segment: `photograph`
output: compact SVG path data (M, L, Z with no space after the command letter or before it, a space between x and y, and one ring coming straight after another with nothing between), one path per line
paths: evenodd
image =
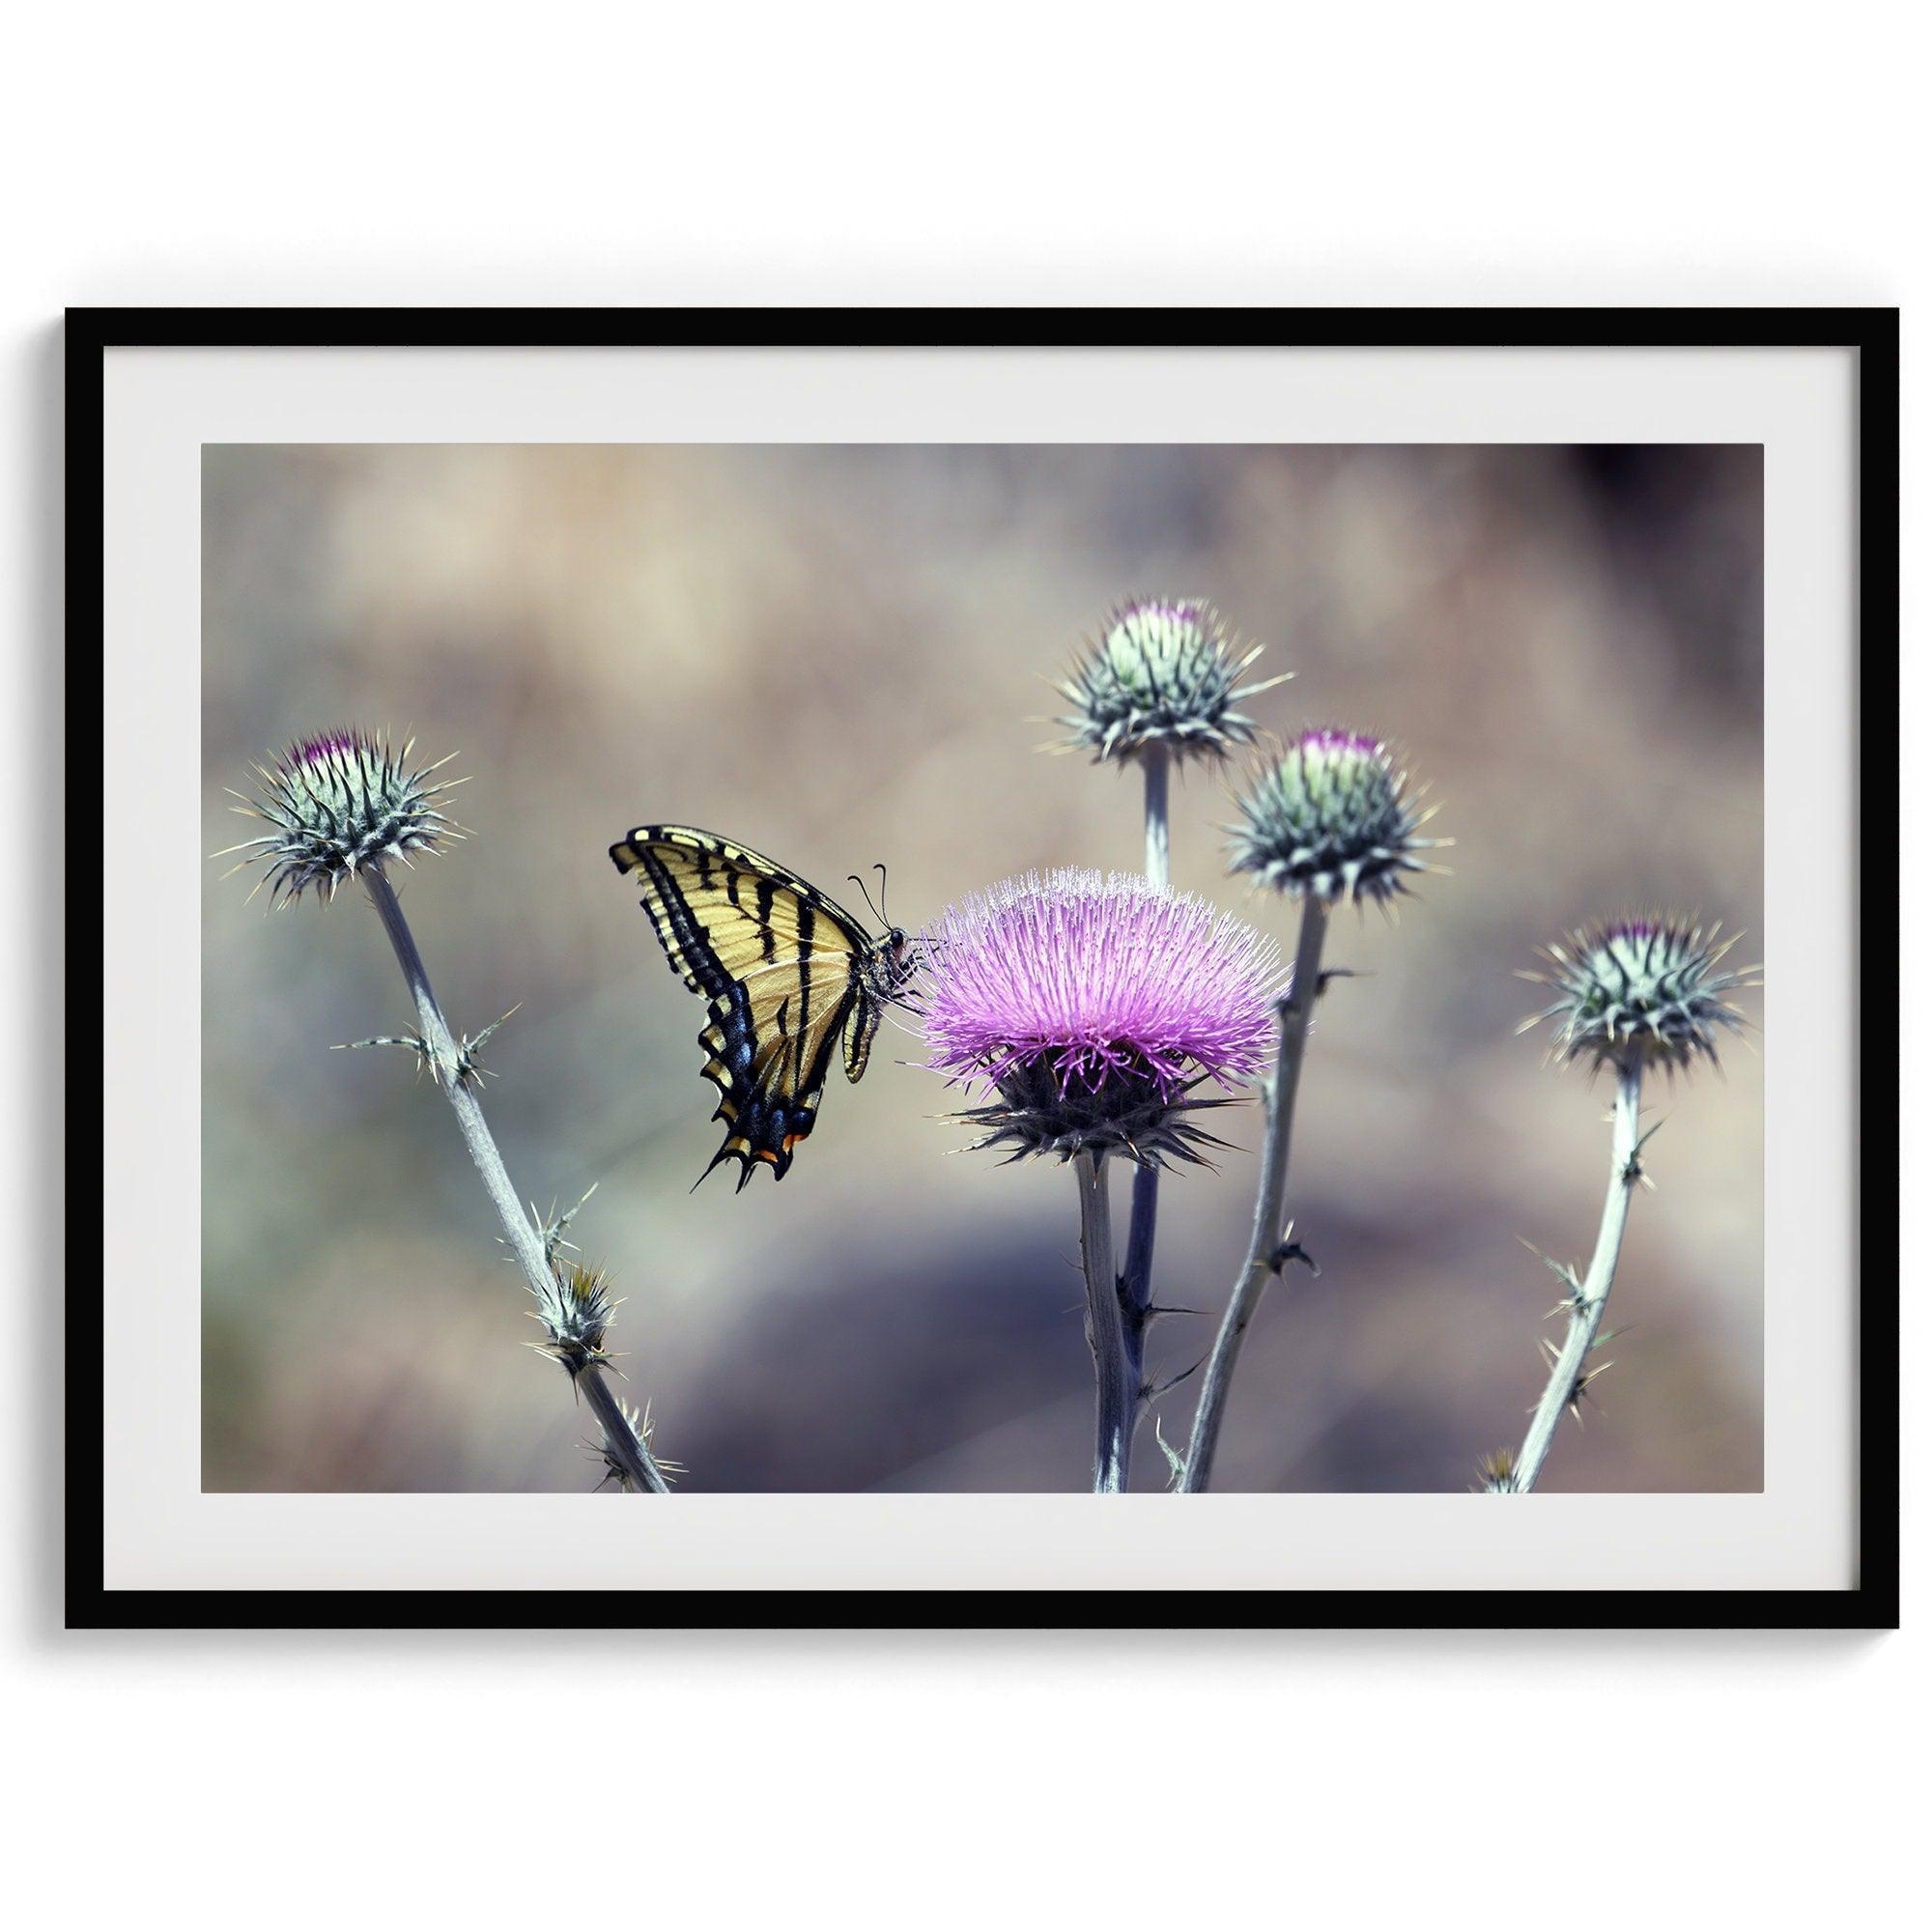
M201 449L200 1483L206 1495L286 1493L1759 1492L1765 1484L1765 454L1758 443L204 442Z
M15 1036L15 1629L1 1674L25 1924L128 1932L184 1894L202 1932L590 1922L942 1932L1043 1924L1633 1927L1809 1916L1882 1929L1917 1883L1914 1785L1895 1769L1932 1677L1902 1599L1932 1487L1899 1425L1925 1304L1905 1243L1932 1147L1932 1043L1901 1007L1931 922L1899 751L1932 708L1932 652L1903 647L1901 527L1922 525L1927 349L1922 75L1895 14L1855 5L1791 33L1760 10L1134 9L261 9L28 10L10 106L13 495L15 939L3 979Z
M1916 1887L1917 1804L1896 1767L1932 1678L1902 1600L1932 1488L1899 1423L1926 1305L1905 1244L1932 1145L1932 1042L1902 1011L1927 925L1899 750L1932 709L1932 652L1903 647L1901 527L1922 525L1931 307L1921 71L1892 11L1855 5L1792 33L1758 9L262 9L27 10L9 111L12 511L16 939L0 973L15 1031L15 1611L1 1675L24 1925L128 1932L185 1895L202 1932L589 1923L953 1932L1136 1917L1204 1928L1517 1925L1556 1932L1810 1916L1882 1929Z

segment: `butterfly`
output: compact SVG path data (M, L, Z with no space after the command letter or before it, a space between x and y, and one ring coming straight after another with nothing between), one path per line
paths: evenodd
M729 1157L740 1161L739 1190L761 1161L782 1179L798 1144L811 1131L835 1049L840 1047L847 1081L862 1078L885 1007L903 1003L919 969L919 948L897 925L875 940L852 915L798 875L747 847L693 827L653 825L637 828L610 849L615 867L643 886L642 904L673 971L709 1002L708 1021L698 1037L708 1056L701 1076L717 1085L721 1098L712 1119L725 1121L727 1136L699 1179Z

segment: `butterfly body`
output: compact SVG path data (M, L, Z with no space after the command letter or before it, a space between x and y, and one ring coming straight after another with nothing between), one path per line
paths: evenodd
M637 828L610 849L614 867L641 886L643 906L672 969L710 1008L699 1040L708 1056L701 1074L720 1090L715 1119L726 1123L726 1137L705 1172L733 1157L740 1162L740 1189L759 1162L782 1179L798 1145L811 1130L835 1051L850 1083L863 1077L884 1008L901 998L917 971L917 948L897 926L873 939L851 914L803 878L747 847L694 827L656 825Z

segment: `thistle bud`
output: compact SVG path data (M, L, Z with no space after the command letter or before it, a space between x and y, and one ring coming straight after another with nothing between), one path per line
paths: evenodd
M236 809L271 826L270 834L227 849L245 854L239 864L267 863L266 882L276 905L292 903L312 886L332 896L337 889L372 864L435 850L445 840L463 836L439 807L457 781L436 781L433 776L448 758L419 768L410 765L412 739L394 752L386 739L348 729L295 743L273 765L257 768L258 794Z
M1580 929L1542 951L1548 970L1523 975L1557 990L1557 1000L1522 1023L1520 1033L1548 1019L1556 1023L1553 1052L1566 1062L1583 1057L1595 1067L1610 1061L1688 1067L1697 1056L1717 1065L1716 1043L1720 1031L1741 1031L1743 1018L1723 994L1757 982L1750 970L1725 971L1720 964L1739 937L1669 918L1638 916Z
M1165 747L1179 756L1220 757L1235 746L1253 742L1257 726L1235 708L1239 702L1287 679L1287 674L1243 686L1237 680L1264 648L1258 644L1236 656L1239 646L1210 606L1199 599L1146 600L1124 604L1113 613L1100 639L1077 664L1068 679L1056 687L1073 707L1060 720L1072 733L1061 750L1090 749L1095 761L1126 760L1152 747Z
M1372 737L1325 728L1308 730L1277 754L1255 765L1237 801L1244 822L1232 829L1231 870L1251 872L1284 894L1312 895L1332 904L1344 899L1385 901L1406 890L1404 874L1431 869L1419 854L1448 842L1417 836L1435 809L1419 810L1407 792L1407 774L1396 768L1388 747Z

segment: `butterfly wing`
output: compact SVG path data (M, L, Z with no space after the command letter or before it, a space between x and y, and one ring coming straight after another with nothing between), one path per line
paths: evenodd
M641 886L642 902L673 971L710 1005L699 1039L707 1054L702 1075L720 1090L716 1118L726 1122L726 1137L705 1173L730 1157L740 1161L740 1189L758 1161L782 1179L798 1144L811 1131L834 1050L843 1040L847 1077L860 1078L879 1011L865 972L872 945L850 915L800 877L748 848L694 828L647 825L611 848L614 866Z
M856 1084L866 1072L873 1040L882 1017L882 1002L871 996L869 989L862 984L859 998L852 1006L844 1025L843 1039L844 1065L848 1081Z

